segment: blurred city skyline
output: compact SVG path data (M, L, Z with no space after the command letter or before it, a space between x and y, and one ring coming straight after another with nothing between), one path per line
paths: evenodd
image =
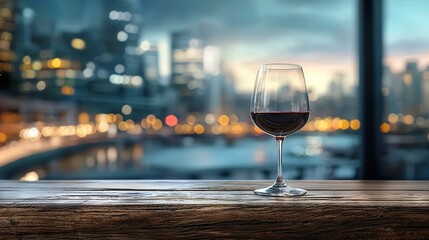
M357 73L356 66L356 0L344 1L335 0L325 1L244 1L237 0L224 2L222 8L217 7L217 1L207 1L189 0L177 2L167 1L138 0L129 2L135 7L141 10L144 20L144 31L139 41L147 41L158 45L160 54L159 59L161 76L167 77L171 74L169 53L171 32L197 27L196 22L209 25L219 31L213 40L221 47L225 66L235 75L237 92L248 92L252 90L257 67L265 61L278 62L296 62L304 67L308 86L319 94L325 94L332 79L338 73L344 75L346 90L350 91L356 84ZM404 70L404 62L418 59L419 68L423 68L429 64L428 46L429 36L424 23L426 1L419 0L413 1L397 0L385 2L386 9L385 14L386 23L384 32L390 32L385 39L385 64L395 72ZM21 0L21 7L34 9L36 25L41 26L48 22L55 22L59 28L78 31L102 21L100 6L103 0L63 2L48 0L33 1L29 0ZM408 13L412 13L414 18L404 18ZM240 16L236 16L236 9L241 9ZM342 11L331 12L334 7ZM412 38L406 33L413 32ZM50 11L53 7L57 11Z
M143 17L142 34L139 41L146 41L158 45L159 49L160 75L167 78L171 73L170 64L170 52L171 32L207 27L214 32L210 40L212 44L220 47L224 67L234 75L236 92L247 93L252 92L256 71L259 66L267 61L272 62L295 62L303 66L307 80L308 87L319 94L325 94L328 89L329 82L339 73L345 78L345 87L350 90L356 83L355 26L349 26L355 22L354 4L331 1L304 3L296 1L225 1L220 9L216 1L203 2L192 0L173 2L165 1L129 1L137 12L141 12ZM35 31L43 31L43 27L54 23L58 29L77 32L94 25L101 24L102 6L103 0L93 1L78 1L58 3L50 0L35 1L22 0L21 7L33 9L35 26L41 26ZM333 4L342 11L330 11ZM58 9L50 12L49 9Z
M361 124L358 114L360 100L358 96L357 12L358 2L334 0L328 1L233 0L224 2L188 0L178 1L121 0L63 1L0 0L0 156L0 168L7 177L15 174L11 167L19 167L26 155L39 152L60 152L64 149L89 145L115 144L99 150L95 157L92 150L87 151L90 156L81 155L69 163L105 169L106 161L110 161L114 169L122 154L125 162L129 161L129 154L138 151L132 160L140 167L143 160L143 146L122 151L121 144L126 141L151 145L152 149L175 149L169 153L182 152L181 158L187 158L200 149L202 155L206 151L219 152L219 141L224 141L227 147L235 146L235 141L244 140L251 145L264 138L262 131L253 125L249 117L249 105L256 72L260 64L267 62L294 62L303 65L311 104L310 118L291 150L299 168L303 166L309 171L296 177L312 176L313 168L301 162L301 155L313 159L312 166L332 160L333 165L319 176L344 176L341 169L336 173L337 163L346 168L348 178L356 176L358 147L357 142ZM384 68L381 92L383 96L383 120L380 130L385 136L385 146L392 149L385 157L414 168L407 154L414 151L420 165L426 157L425 147L429 139L429 86L428 35L424 28L424 1L417 1L412 5L406 1L385 1ZM167 156L155 151L150 154L154 164ZM257 163L266 152L257 152L251 157ZM249 150L245 143L238 148ZM414 176L411 170L407 170L407 176Z
M263 61L275 61L288 54L294 59L302 59L308 86L310 99L316 107L312 109L313 116L338 116L350 119L357 118L356 47L356 1L310 1L303 3L292 1L251 1L245 4L240 0L229 1L223 5L210 1L204 4L194 0L188 0L180 2L139 0L117 1L79 1L59 3L51 0L42 0L36 4L32 1L22 0L14 3L15 29L12 35L7 30L2 36L11 43L5 42L15 53L15 69L11 74L13 88L18 94L29 95L34 91L37 96L48 99L59 93L59 99L86 102L100 93L109 93L126 97L121 106L142 96L151 98L146 107L140 104L142 113L150 111L168 113L171 109L168 102L177 100L180 106L175 108L175 113L198 112L224 113L235 112L243 117L246 112L240 107L247 101L253 87L255 71ZM396 14L412 12L421 20L420 9L401 0L393 11L389 7L392 1L386 1L386 31L392 34L386 34L386 68L390 70L385 76L383 95L401 84L412 85L415 91L426 88L426 57L414 58L423 53L426 46L422 42L428 35L419 31L417 37L411 38L404 35L410 25L414 31L423 27L407 19L399 22L395 29ZM395 94L396 101L405 99L404 93L396 90L389 95ZM342 105L335 102L333 112L322 109L332 105L331 101L342 101ZM409 71L413 71L411 84L404 79ZM426 114L426 109L422 107L414 115ZM397 115L408 110L395 107ZM334 5L343 11L330 11ZM79 111L85 110L84 104L79 103ZM246 11L238 13L237 9L241 6ZM424 93L416 94L421 101ZM395 63L400 58L406 58L399 63ZM103 98L100 94L97 101Z

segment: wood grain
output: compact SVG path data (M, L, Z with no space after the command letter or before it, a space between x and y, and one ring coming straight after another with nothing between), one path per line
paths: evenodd
M159 181L44 181L34 182L0 181L0 239L136 239L264 239L268 238L297 239L429 239L429 181L290 181L291 185L298 186L309 190L308 195L303 197L283 198L262 197L252 194L254 189L268 185L268 181Z

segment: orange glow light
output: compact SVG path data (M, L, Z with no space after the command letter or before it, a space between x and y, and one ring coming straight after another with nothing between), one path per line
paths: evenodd
M50 59L49 63L48 63L51 68L59 68L61 67L61 63L62 63L61 59L57 58L55 58L51 60Z
M128 128L128 126L126 122L122 121L118 124L118 129L121 131L126 131Z
M154 124L156 120L156 116L152 114L149 114L146 119L147 122L152 125L153 124Z
M74 95L75 91L73 87L69 86L64 86L61 88L61 92L63 95L67 95L69 96Z
M340 122L340 127L342 130L346 130L348 129L350 125L348 120L344 119L343 118Z
M142 119L141 124L141 126L145 129L149 128L151 125L146 119Z
M90 118L88 113L84 112L80 113L78 117L79 123L84 124L90 123L89 122Z
M183 130L182 126L179 124L178 123L175 127L175 130L176 134L183 134L184 131Z
M4 133L0 132L0 143L3 143L7 141L7 135Z
M203 134L205 129L203 128L205 127L200 124L197 124L194 128L194 132L197 134Z
M405 124L409 125L413 124L415 120L413 116L408 114L409 115L405 115L403 121Z
M360 121L358 119L354 119L350 121L350 128L353 130L358 130L360 127Z
M230 119L229 118L227 115L224 114L220 116L218 120L218 121L221 126L225 126L228 125Z
M162 120L156 119L154 123L152 124L152 128L156 131L160 130L161 129L163 125L161 121Z
M335 117L331 122L331 126L334 130L338 130L340 127L341 119L337 117Z
M380 130L382 133L388 133L391 129L390 125L386 123L383 123L382 125L381 123Z

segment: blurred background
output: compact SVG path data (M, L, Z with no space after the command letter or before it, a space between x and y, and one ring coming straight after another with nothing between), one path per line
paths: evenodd
M80 0L66 1L44 0L0 0L0 179L36 180L43 179L274 179L276 174L275 140L254 127L249 116L250 98L258 65L268 62L294 62L303 66L311 103L310 121L300 132L284 139L284 166L286 179L357 179L362 163L359 157L359 138L361 123L358 116L358 0L299 1L285 0L180 0ZM383 0L384 69L381 92L383 96L383 122L379 128L383 136L383 154L380 160L383 179L429 179L429 33L427 29L429 1Z

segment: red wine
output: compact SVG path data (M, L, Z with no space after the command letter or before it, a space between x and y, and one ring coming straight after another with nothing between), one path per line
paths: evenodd
M251 116L253 121L255 125L268 134L275 136L286 136L291 134L297 131L303 127L306 123L309 117L309 112L251 112Z

